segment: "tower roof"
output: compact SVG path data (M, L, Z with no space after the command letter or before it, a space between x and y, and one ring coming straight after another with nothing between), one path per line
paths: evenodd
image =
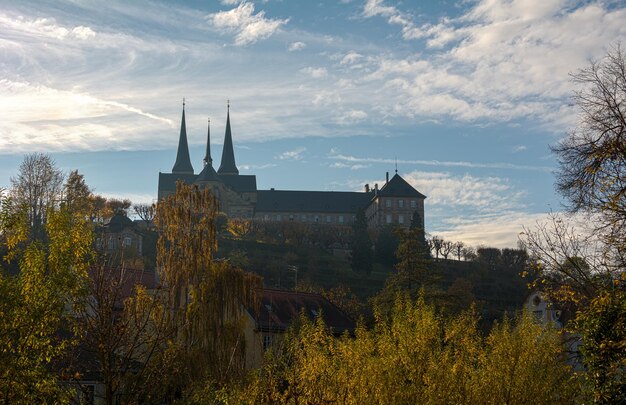
M179 141L177 155L175 163L172 170L172 173L188 173L193 174L194 171L191 163L190 158L187 137L186 130L184 102L183 100L183 108Z
M401 177L399 174L395 174L392 179L381 188L378 194L379 196L390 197L406 197L427 198L423 194L418 191Z
M218 173L221 175L238 175L239 173L235 163L234 151L233 146L229 114L229 106L228 104L227 119L226 128L223 148L220 167L219 166Z
M215 170L212 166L211 164L206 164L201 172L198 176L195 181L196 183L212 181L220 181L217 174Z
M207 165L211 165L212 167L212 159L210 149L210 119L208 119L207 139L206 154L204 159L203 160L205 166Z

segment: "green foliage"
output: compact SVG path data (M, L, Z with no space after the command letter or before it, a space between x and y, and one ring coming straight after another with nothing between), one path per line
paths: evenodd
M243 375L244 357L243 321L242 306L253 307L255 300L255 291L260 285L260 277L234 267L227 261L216 262L213 257L217 247L215 231L215 222L217 214L217 202L207 189L201 189L178 182L176 193L158 203L155 223L160 232L158 247L157 262L161 278L166 288L162 297L163 311L170 313L167 324L169 339L162 353L158 354L155 365L161 372L155 372L159 387L165 396L170 396L177 392L192 393L209 383L222 385Z
M584 357L584 362L587 369L584 375L587 382L587 386L595 403L607 404L618 403L626 403L626 376L624 372L626 368L626 319L626 292L618 290L611 293L605 291L593 299L585 310L580 313L576 320L577 330L582 335L583 343L581 351Z
M353 225L353 238L351 246L352 251L351 256L351 266L353 271L368 274L370 274L372 270L373 260L372 244L368 232L367 221L363 210L357 211L355 222Z
M47 243L27 240L29 225L22 212L5 199L2 204L3 211L0 220L0 232L3 237L2 242L7 245L10 259L19 261L19 274L11 276L0 270L0 399L8 403L53 403L69 401L69 392L63 389L56 374L52 371L52 365L62 357L73 343L72 339L61 339L60 331L67 325L71 325L70 308L76 298L82 295L93 239L92 227L85 220L64 208L47 212L44 232L47 236Z
M421 297L416 302L399 296L394 306L391 319L378 318L373 328L358 327L354 336L346 335L336 339L319 319L314 324L302 318L300 328L288 340L283 352L270 352L264 368L255 374L246 388L232 390L230 400L234 402L257 403L283 403L402 404L425 403L432 404L571 403L577 398L579 385L562 359L563 351L559 333L536 324L528 314L519 315L512 324L506 320L484 339L477 329L477 316L472 310L450 319L441 318Z

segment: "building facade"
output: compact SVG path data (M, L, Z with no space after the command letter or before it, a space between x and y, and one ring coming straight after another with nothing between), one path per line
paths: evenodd
M158 190L158 198L162 199L175 192L176 182L181 180L189 184L196 184L210 189L219 202L220 210L231 218L242 218L271 221L292 221L333 225L348 225L355 221L356 213L360 210L364 211L370 227L396 226L408 228L415 214L424 228L424 201L426 197L414 188L396 172L391 179L388 172L385 181L380 190L377 183L373 188L366 184L363 192L309 191L277 190L273 188L269 190L257 190L256 175L240 175L236 166L230 120L230 112L228 106L224 143L220 165L217 171L213 167L210 146L210 121L207 133L207 144L203 167L199 174L195 174L190 158L186 130L184 104L176 160L171 173L159 173Z

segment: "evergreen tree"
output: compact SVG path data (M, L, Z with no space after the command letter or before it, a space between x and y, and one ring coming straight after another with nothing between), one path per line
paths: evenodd
M353 233L351 261L351 266L353 271L367 274L371 273L373 261L373 255L372 246L367 227L367 221L363 210L357 211L355 222L353 225Z

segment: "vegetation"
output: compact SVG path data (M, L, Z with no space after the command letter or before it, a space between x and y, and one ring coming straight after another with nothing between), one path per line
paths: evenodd
M626 295L626 255L626 189L624 183L626 171L626 108L626 56L618 44L603 59L571 76L581 89L573 97L580 111L581 119L577 128L563 141L553 148L561 163L557 184L559 190L568 201L571 211L585 218L591 229L585 234L566 218L555 216L547 223L525 233L525 241L533 260L538 279L550 300L564 308L573 308L577 318L570 325L571 330L582 339L582 360L586 368L585 376L588 393L596 403L626 403L626 336L624 299Z
M393 403L465 404L534 403L540 404L573 403L579 394L579 385L567 366L562 363L563 347L559 334L555 330L541 327L526 313L520 315L512 322L506 321L496 326L485 339L477 328L477 316L471 310L453 318L443 318L420 297L416 302L400 295L395 304L390 318L378 317L373 328L358 327L354 336L347 335L335 339L322 322L309 323L305 318L279 351L268 353L266 366L254 374L249 384L225 395L228 401L246 403L331 403L364 404Z

